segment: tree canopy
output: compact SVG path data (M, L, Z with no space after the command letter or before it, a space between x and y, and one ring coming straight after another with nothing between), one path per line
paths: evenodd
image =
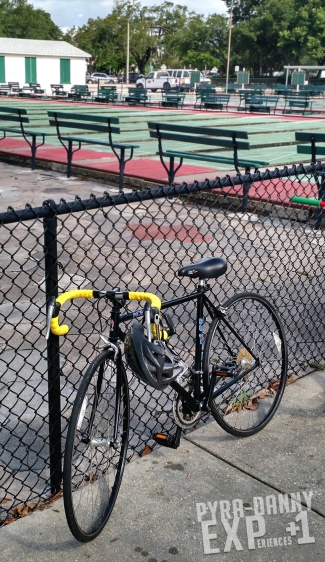
M230 8L233 6L233 30L231 50L231 70L236 65L240 65L256 74L270 73L275 70L282 70L284 65L306 64L315 65L325 64L325 9L324 0L225 0L225 15L213 14L206 16L189 10L186 6L175 4L167 0L153 6L143 6L139 0L115 0L111 12L104 18L90 19L85 27L71 29L64 38L93 55L96 70L109 71L117 73L125 69L127 24L130 30L130 63L137 67L143 74L150 66L157 68L164 64L169 67L217 68L224 72L227 65ZM0 5L10 0L0 0Z
M62 33L60 29L52 20L50 14L42 9L35 8L25 0L0 0L0 37L6 37L32 39L49 40L57 40L62 39Z

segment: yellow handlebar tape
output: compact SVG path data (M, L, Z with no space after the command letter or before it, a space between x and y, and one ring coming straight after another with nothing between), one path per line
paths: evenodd
M73 299L78 298L94 298L93 290L72 290L67 292L63 293L58 297L57 296L56 302L61 306L66 302ZM51 319L51 332L56 335L60 336L65 335L69 332L69 325L63 325L59 326L59 315Z
M140 292L129 292L127 297L131 300L135 300L139 301L143 300L151 303L151 305L159 310L161 309L161 302L160 298L155 295L150 293Z

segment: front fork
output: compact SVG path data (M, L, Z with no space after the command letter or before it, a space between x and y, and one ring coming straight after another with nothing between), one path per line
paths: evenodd
M83 433L82 442L86 442L90 444L91 447L97 448L101 447L108 448L112 447L116 449L119 447L121 439L119 432L119 418L121 409L122 387L122 377L118 375L116 377L116 384L115 403L114 418L113 435L109 438L99 438L92 435L93 424L101 393L104 377L105 363L102 363L100 367L98 378L97 380L95 397L93 403L89 423L86 432ZM101 339L105 342L105 349L111 349L114 353L112 360L116 365L116 373L122 373L122 356L119 348L114 344L101 335Z

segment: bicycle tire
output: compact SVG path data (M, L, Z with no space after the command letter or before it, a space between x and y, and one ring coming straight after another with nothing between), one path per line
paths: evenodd
M69 527L74 537L81 542L87 542L96 538L104 528L110 516L118 494L123 474L128 444L129 418L129 400L128 383L124 367L114 362L112 351L106 350L97 356L87 369L77 393L70 420L66 442L63 475L63 492L65 512ZM109 442L113 435L116 406L117 384L118 378L121 382L120 403L118 419L118 444L110 445Z
M286 339L281 320L273 305L262 296L252 293L244 293L233 296L222 306L228 309L226 319L252 351L260 359L260 365L231 387L210 401L211 412L214 418L221 427L234 436L243 437L253 435L264 428L273 417L280 403L286 383L288 355ZM203 379L205 392L208 392L213 364L222 365L234 363L243 365L246 370L253 365L253 357L221 319L215 317L210 325L206 338L203 355ZM218 376L216 381L215 390L220 389L232 379L226 376Z

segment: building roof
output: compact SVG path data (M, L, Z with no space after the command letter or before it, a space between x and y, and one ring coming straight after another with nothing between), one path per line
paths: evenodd
M0 37L0 54L17 54L38 56L36 55L49 56L76 57L82 57L89 58L91 55L72 45L64 41L39 40L8 38Z

